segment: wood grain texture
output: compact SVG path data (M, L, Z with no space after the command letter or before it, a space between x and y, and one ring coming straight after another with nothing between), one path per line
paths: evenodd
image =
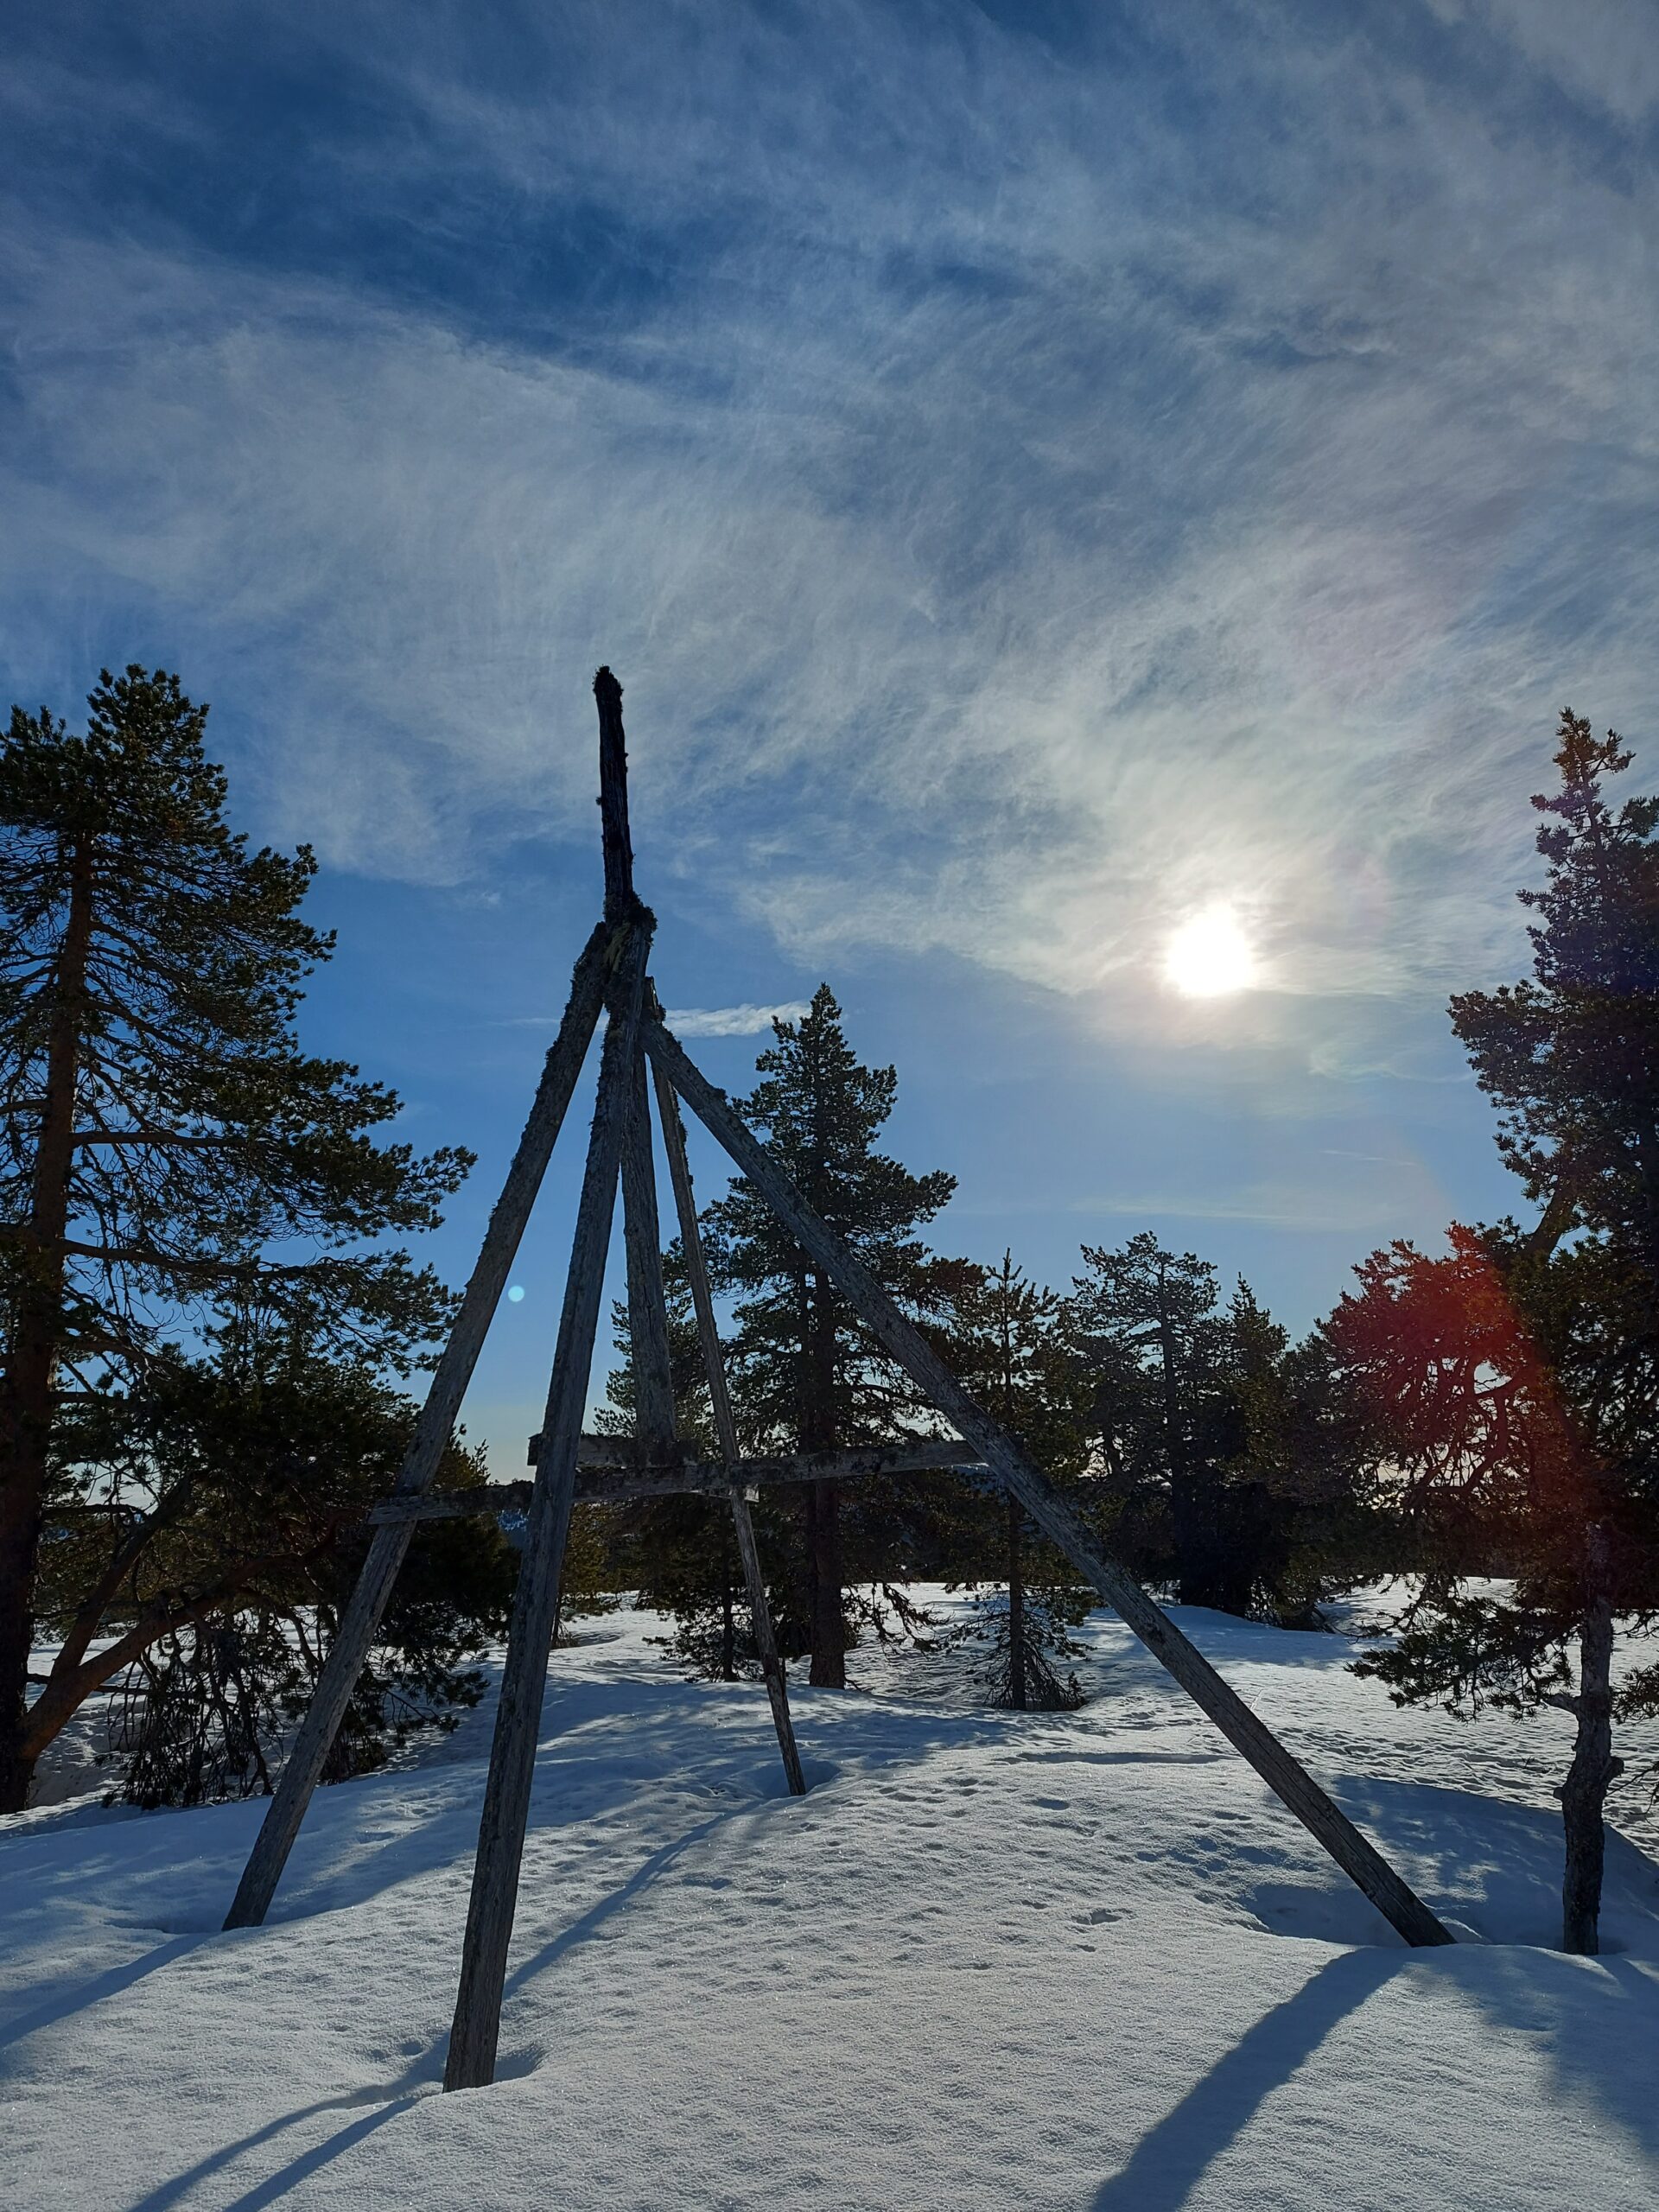
M626 931L601 923L576 962L567 1005L450 1334L431 1381L393 1493L398 1497L417 1497L429 1487L448 1441L569 1103L595 1028L608 974L622 950ZM281 1777L226 1920L226 1929L262 1923L354 1689L405 1555L412 1525L393 1524L377 1532L343 1615L313 1699Z
M1453 1940L1437 1918L1145 1591L1102 1551L1071 1509L1007 1433L975 1402L865 1268L803 1200L785 1174L718 1090L708 1083L659 1020L645 1023L645 1043L653 1063L729 1154L737 1166L888 1351L984 1459L1039 1528L1075 1565L1409 1945L1429 1947Z
M612 1225L627 1098L627 1073L637 1052L649 934L640 926L632 932L612 997L594 1117L542 1433L545 1440L532 1493L491 1754L445 2079L446 2090L482 2086L493 2080L507 1955L514 1913L555 1610L575 1488L578 1442L587 1396Z

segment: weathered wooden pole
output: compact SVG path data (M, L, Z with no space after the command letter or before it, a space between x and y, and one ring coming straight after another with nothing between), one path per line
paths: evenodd
M645 1058L641 1051L625 1073L627 1094L621 1162L630 1338L636 1438L647 1446L672 1445L676 1432L676 1411L671 1376Z
M699 1228L683 1122L676 1094L660 1067L655 1071L657 1101L710 1396L715 1434L723 1460L734 1468L741 1455ZM783 1662L778 1645L753 1520L741 1480L734 1474L731 1484L731 1508L751 1608L754 1633L789 1789L797 1796L806 1794L806 1784L792 1728Z
M621 1154L625 1242L636 1436L649 1443L670 1444L675 1436L675 1417L644 1055L638 1052L626 1071L626 1103ZM618 919L632 913L639 905L633 882L621 686L607 666L599 669L593 682L600 722L601 805L607 915Z
M649 931L641 923L633 927L611 998L594 1118L513 1611L492 1748L444 2084L447 2091L485 2085L493 2078L506 1960L514 1913L556 1605L575 1487L578 1448L611 1232L627 1098L628 1071L637 1054Z
M621 707L622 687L607 665L599 668L593 681L600 725L601 807L607 919L614 921L628 918L633 904L632 858L628 815L626 743Z
M451 1334L433 1376L392 1496L403 1499L426 1491L441 1461L541 1183L595 1027L609 969L622 948L623 929L602 923L594 932L575 965L568 1002L512 1164L492 1214ZM351 1698L408 1548L414 1523L378 1529L225 1923L226 1929L262 1923Z
M1413 1946L1438 1945L1454 1940L1438 1919L1151 1598L1096 1546L1076 1516L1009 1435L976 1402L864 1267L801 1198L785 1172L658 1020L646 1021L644 1041L652 1059L721 1143L805 1252L825 1273L884 1346L980 1454L1042 1530L1081 1571L1242 1755L1405 1939Z

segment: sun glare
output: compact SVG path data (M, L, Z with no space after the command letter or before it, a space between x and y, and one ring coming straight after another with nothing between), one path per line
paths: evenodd
M1192 916L1174 932L1166 950L1164 970L1166 982L1177 991L1190 997L1219 996L1250 988L1257 978L1254 953L1230 907L1217 904Z

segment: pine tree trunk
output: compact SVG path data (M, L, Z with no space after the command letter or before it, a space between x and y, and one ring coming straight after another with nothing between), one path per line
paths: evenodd
M1161 1370L1166 1452L1169 1478L1172 1523L1175 1553L1177 1598L1182 1603L1202 1602L1196 1535L1196 1508L1180 1415L1179 1383L1173 1322L1160 1290L1158 1331Z
M1599 1919L1605 1852L1604 1805L1607 1789L1622 1766L1611 1758L1611 1662L1613 1640L1612 1612L1607 1587L1605 1535L1595 1527L1587 1538L1586 1605L1580 1634L1580 1662L1574 1754L1561 1792L1565 1845L1562 1948L1569 1954L1594 1956L1599 1952Z
M842 1561L839 1513L839 1486L831 1481L811 1484L806 1518L810 1594L810 1685L817 1687L845 1688L845 1627L842 1597ZM802 1443L805 1450L832 1449L838 1442L835 1402L836 1337L833 1289L823 1276L814 1276L811 1286Z
M839 1518L839 1485L830 1481L811 1484L809 1526L811 1546L811 1655L809 1681L813 1687L845 1688L845 1627L842 1600L842 1566Z
M1022 1555L1023 1514L1018 1502L1010 1492L1007 1498L1009 1660L1009 1696L1012 1707L1025 1710L1027 1701L1025 1592Z
M54 1372L62 1335L67 1230L76 1090L92 914L92 860L90 847L79 847L71 855L70 906L57 965L56 989L29 1219L20 1258L22 1281L14 1317L13 1351L0 1385L0 1813L22 1810L27 1802L35 1759L26 1738L28 1660L33 1637L33 1580L41 1533L52 1421Z
M723 1532L721 1548L722 1600L721 1632L721 1678L729 1682L736 1681L735 1652L736 1636L731 1554L729 1539Z
M0 1814L22 1810L27 1802L35 1763L26 1750L28 1669L33 1628L31 1605L34 1564L41 1538L42 1484L16 1443L16 1393L9 1378L0 1414L0 1450L5 1453L5 1475L0 1481ZM20 1344L17 1365L22 1366L23 1349Z

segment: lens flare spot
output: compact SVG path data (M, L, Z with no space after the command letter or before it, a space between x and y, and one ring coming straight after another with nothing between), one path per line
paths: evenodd
M509 1301L516 1304L523 1301L526 1294L524 1287L521 1285L516 1284L508 1288L507 1295Z

